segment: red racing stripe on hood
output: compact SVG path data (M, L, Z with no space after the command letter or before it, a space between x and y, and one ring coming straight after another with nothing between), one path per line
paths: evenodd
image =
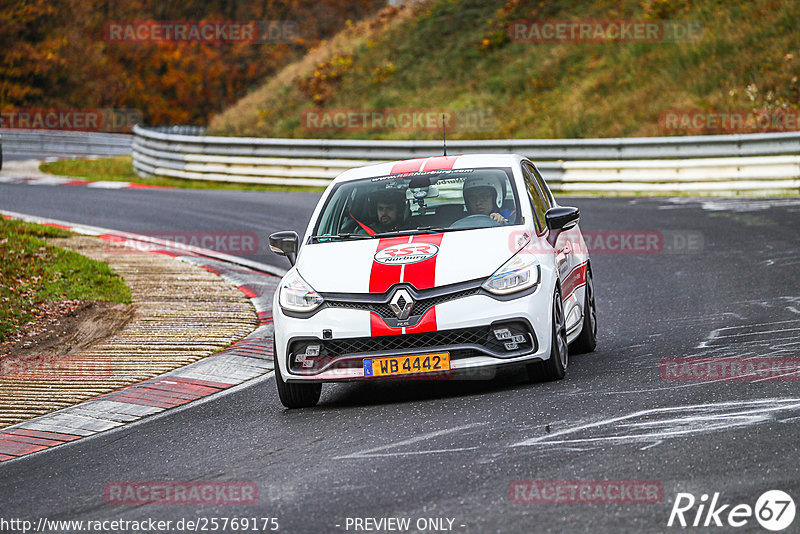
M437 254L432 257L423 261L406 265L403 275L403 281L412 285L419 290L432 288L435 284L435 273ZM423 246L426 244L431 244L438 247L441 245L443 234L437 234L414 236L412 243L418 246Z
M382 293L389 289L392 285L399 282L403 267L402 265L388 265L377 262L373 258L372 269L370 274L369 289L369 293ZM394 245L405 244L409 242L409 236L400 236L398 237L381 238L376 249L376 253L387 247Z
M370 276L370 293L382 293L391 288L394 284L402 282L408 283L417 289L427 289L435 286L435 276L437 252L431 257L420 262L397 265L388 265L380 263L374 259ZM370 330L372 336L379 336L436 331L437 327L435 307L428 310L420 320L418 324L412 327L399 327L395 328L388 326L384 320L374 312L370 314ZM385 248L395 245L408 245L413 251L427 253L435 251L434 246L439 247L442 241L443 233L426 235L394 237L381 239L376 250L376 254ZM428 249L425 245L432 245Z

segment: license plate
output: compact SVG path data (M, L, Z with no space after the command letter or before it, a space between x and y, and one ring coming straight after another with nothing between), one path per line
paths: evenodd
M449 352L441 353L368 359L363 360L365 377L390 376L395 375L413 374L442 371L449 371L450 367Z

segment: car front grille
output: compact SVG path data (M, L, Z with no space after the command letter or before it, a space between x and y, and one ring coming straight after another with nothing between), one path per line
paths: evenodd
M397 350L413 350L467 344L484 345L489 337L489 327L478 327L464 329L400 335L355 338L336 340L327 340L323 342L323 346L328 355L333 356L378 352L385 352Z
M335 363L336 368L361 367L366 357L448 350L452 360L484 354L502 357L507 357L533 352L537 347L536 337L525 322L515 320L503 322L493 326L488 325L461 329L396 335L322 340L305 338L292 341L289 346L290 368L295 372L307 374L315 374ZM517 349L509 350L493 335L493 329L500 326L509 328L512 333L525 335L528 340ZM313 356L303 356L309 346L318 347ZM303 367L304 360L310 367Z
M480 286L468 289L433 297L419 299L415 301L410 312L410 317L423 315L430 308L441 303L482 293ZM387 303L378 302L360 301L326 300L327 305L332 307L363 310L375 312L383 318L395 318L395 315Z

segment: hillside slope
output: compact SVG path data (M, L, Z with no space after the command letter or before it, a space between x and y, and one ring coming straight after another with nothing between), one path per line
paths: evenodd
M423 139L440 137L440 130L420 123L395 129L389 121L399 112L411 110L424 115L445 111L456 119L449 138L564 138L667 135L714 132L667 125L664 113L675 110L767 110L800 108L800 3L792 0L757 0L739 3L722 0L598 0L588 3L577 1L430 0L382 13L380 21L348 29L274 77L225 112L212 119L209 132L213 134L303 138ZM523 19L543 21L639 21L676 24L684 28L702 28L695 38L679 41L526 42L509 37L509 25ZM359 123L359 112L377 110L384 122ZM324 111L344 111L349 124L332 124L333 114Z

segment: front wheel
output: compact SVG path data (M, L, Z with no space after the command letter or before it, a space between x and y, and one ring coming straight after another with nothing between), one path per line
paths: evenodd
M553 299L550 358L547 360L534 362L527 365L527 370L529 381L534 382L554 381L564 378L569 358L567 341L566 326L560 291L557 287Z
M273 358L275 369L275 377L279 398L282 404L288 409L314 407L320 400L322 384L320 383L305 384L289 383L284 381L276 358L276 350L274 347Z

